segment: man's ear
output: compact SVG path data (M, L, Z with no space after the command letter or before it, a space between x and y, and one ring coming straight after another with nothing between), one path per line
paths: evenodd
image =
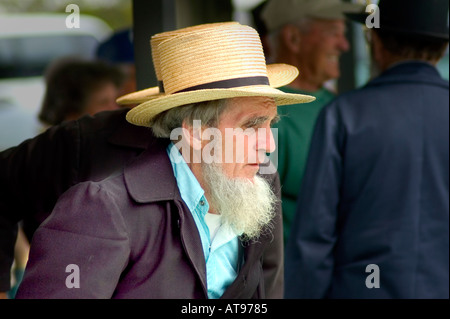
M288 24L283 27L281 31L281 35L284 45L291 51L295 53L298 53L300 49L301 39L301 33L298 27L294 25L290 24Z
M198 122L200 122L194 120L194 124L192 125L188 124L184 120L182 124L182 129L183 139L188 142L190 146L193 150L197 150L197 151L202 149L202 129Z

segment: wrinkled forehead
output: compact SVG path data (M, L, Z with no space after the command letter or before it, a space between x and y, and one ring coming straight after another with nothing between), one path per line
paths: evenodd
M221 115L219 121L219 126L228 125L234 127L252 119L260 119L261 122L264 118L268 121L272 121L277 115L277 106L273 98L265 97L238 97L227 100L227 106Z
M227 100L227 107L224 113L238 114L242 116L250 115L254 113L262 113L267 114L276 113L277 109L277 106L274 98L266 97L238 97Z

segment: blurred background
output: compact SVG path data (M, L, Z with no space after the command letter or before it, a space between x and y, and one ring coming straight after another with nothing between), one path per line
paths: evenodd
M73 57L89 60L95 59L98 46L112 35L115 30L132 27L132 0L102 0L86 1L36 0L0 0L0 150L16 145L22 141L39 133L43 128L37 116L41 106L45 90L44 73L51 63L63 57ZM73 11L66 12L66 7L70 4L76 4L80 12L79 27L69 28L66 20ZM76 22L70 18L70 22Z
M130 37L134 44L134 52L132 56L136 66L135 76L137 89L143 89L157 84L152 65L149 41L151 35L160 32L203 23L235 20L255 27L262 32L261 27L251 12L265 0L80 0L0 0L0 150L16 145L22 141L39 133L43 128L37 117L42 101L45 89L44 72L52 62L62 57L73 56L85 59L97 59L96 53L99 45L121 30L131 30ZM329 86L341 93L363 85L370 79L370 59L361 26L348 22L348 36L352 49L341 57L341 67L344 71L338 81L330 82ZM66 10L70 4L79 7L79 27L68 27L68 20L75 11ZM444 78L449 79L449 60L448 53L438 66Z

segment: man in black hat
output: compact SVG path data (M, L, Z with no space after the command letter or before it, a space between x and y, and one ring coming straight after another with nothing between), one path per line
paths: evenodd
M446 50L449 38L448 19L448 0L418 0L413 2L404 0L381 0L379 4L380 27L369 30L369 39L373 58L382 73L362 88L340 96L324 108L320 115L314 132L291 237L286 249L286 298L449 298L449 83L441 78L435 66ZM350 15L355 20L365 23L368 14Z

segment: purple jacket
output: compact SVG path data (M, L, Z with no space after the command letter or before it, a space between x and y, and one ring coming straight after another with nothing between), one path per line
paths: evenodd
M78 184L65 192L56 205L52 214L35 233L25 276L17 294L17 298L207 298L206 269L200 238L191 214L181 198L166 150L169 140L151 138L148 148L122 171L99 182L88 181ZM223 298L283 298L283 258L281 208L278 204L272 233L261 238L256 242L244 243L244 264L235 280L224 293ZM69 265L76 265L79 271L79 288L69 288L73 274ZM279 196L280 189L278 174L266 176Z

